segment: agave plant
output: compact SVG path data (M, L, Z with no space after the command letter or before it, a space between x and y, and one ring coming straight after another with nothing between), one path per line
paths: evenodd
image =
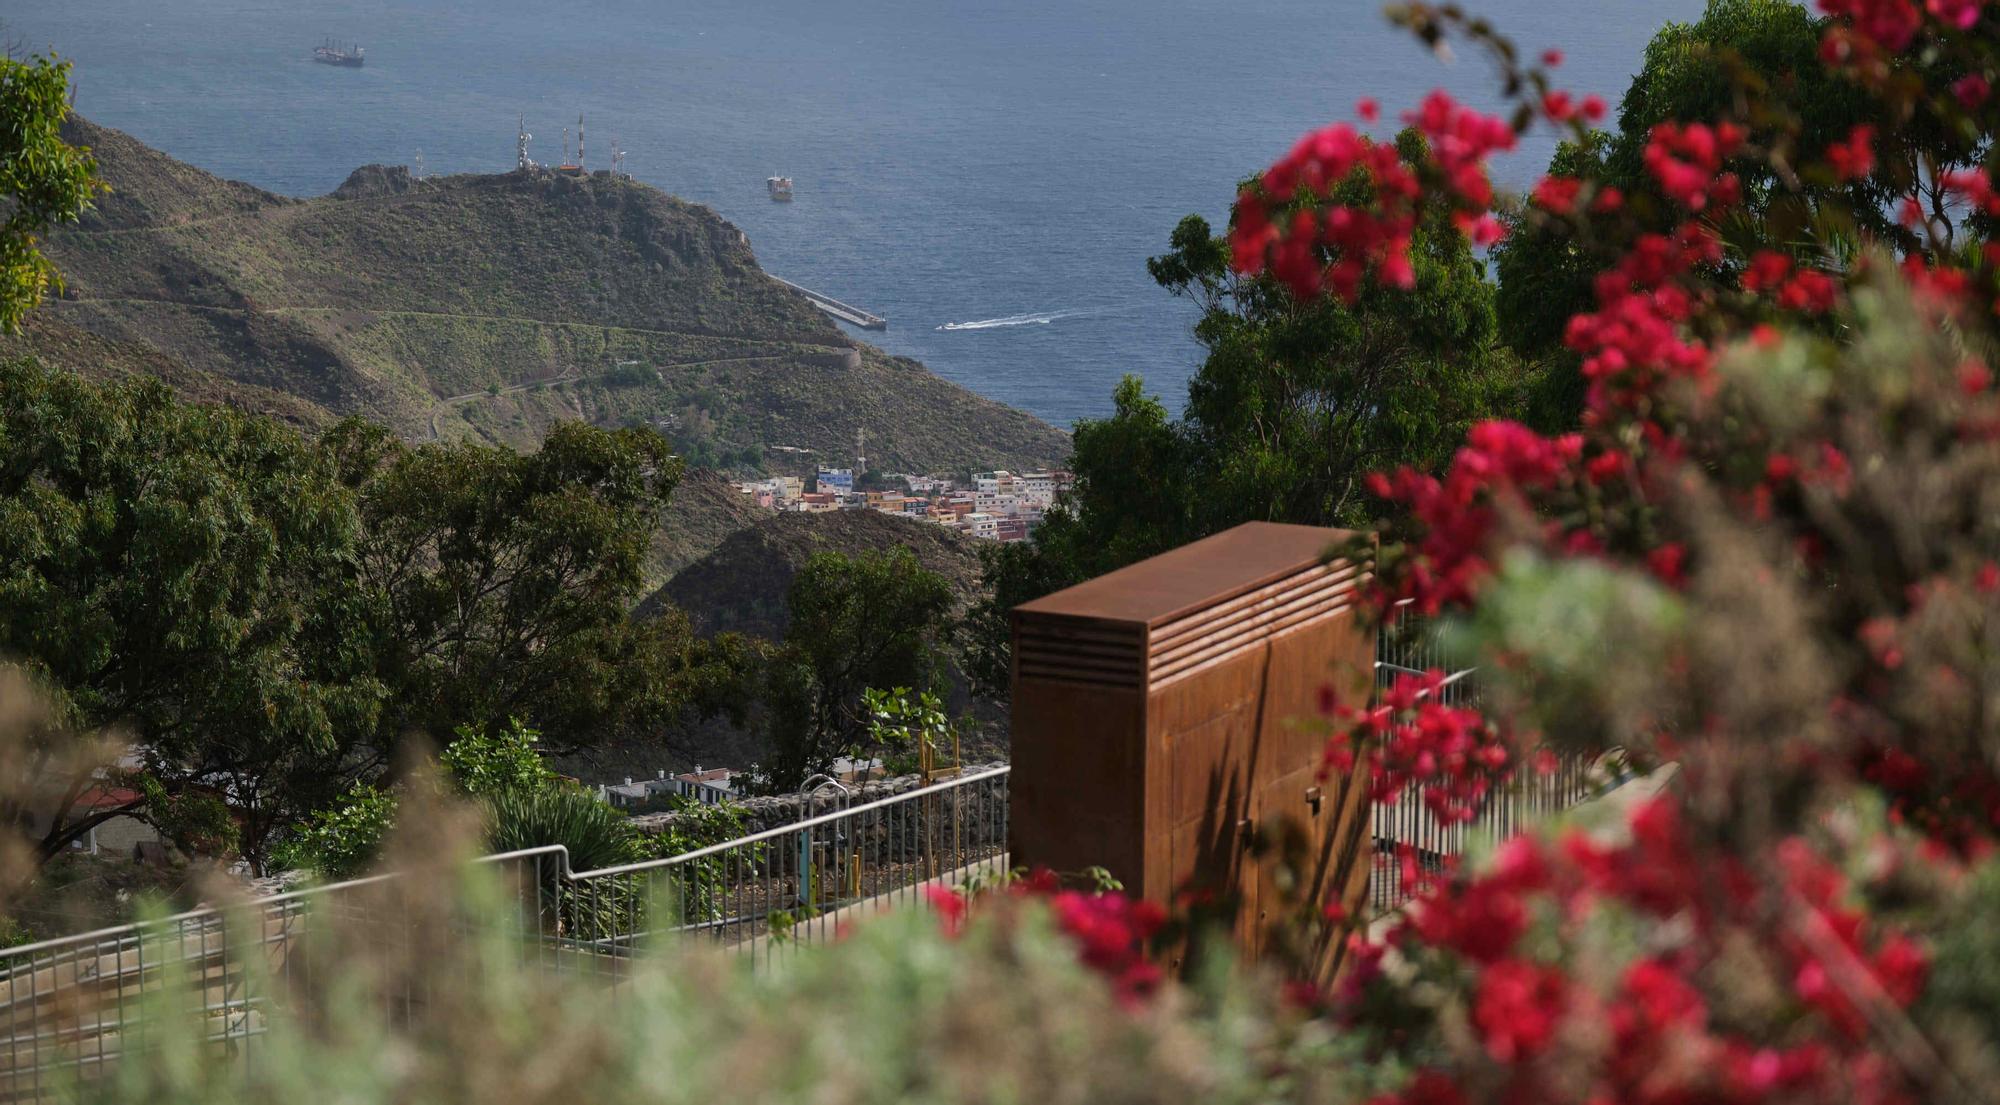
M558 845L565 847L571 871L584 872L622 865L645 857L644 840L624 814L578 786L553 786L534 791L494 795L489 800L488 844L495 853ZM575 883L563 880L557 892L557 920L563 935L590 941L621 941L641 929L645 890L637 876L612 876Z

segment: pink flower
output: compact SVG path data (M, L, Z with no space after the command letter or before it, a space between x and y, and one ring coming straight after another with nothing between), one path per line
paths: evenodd
M1960 31L1970 30L1980 19L1984 0L1927 0L1926 6L1928 11L1941 22Z

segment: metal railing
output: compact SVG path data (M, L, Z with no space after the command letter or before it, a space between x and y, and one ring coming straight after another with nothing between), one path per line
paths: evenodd
M420 956L429 945L502 931L521 961L614 980L626 978L635 949L676 938L720 944L759 966L796 947L830 939L851 916L902 905L928 906L925 884L952 885L1005 872L1008 768L955 778L668 858L591 871L570 871L567 850L558 845L482 857L477 864L496 870L502 904L457 902L401 874L390 873L257 899L237 908L215 907L0 950L0 1100L44 1101L71 1078L89 1079L146 1041L149 1018L165 1008L198 1024L202 1033L247 1067L255 1062L271 1005L316 988L314 949L335 938L379 956ZM383 994L387 1018L405 1017L422 995ZM341 964L322 961L317 972L330 978Z
M1489 846L1517 833L1537 819L1571 808L1602 790L1585 757L1558 754L1545 763L1522 765L1490 794L1469 822L1442 823L1425 804L1415 785L1373 806L1374 859L1368 893L1370 912L1379 915L1401 907L1472 848ZM1478 707L1477 668L1452 668L1450 651L1439 642L1434 623L1413 613L1406 599L1382 628L1378 641L1375 688L1378 699L1402 676L1423 676L1433 671L1444 671L1444 680L1432 694L1437 702L1458 707Z
M600 970L616 973L618 962L662 935L709 941L766 963L787 949L831 939L847 921L867 912L907 904L927 905L922 888L999 877L1007 866L1008 768L1002 767L841 809L669 858L571 875L564 880L566 897L559 903L559 945L567 951L592 953Z

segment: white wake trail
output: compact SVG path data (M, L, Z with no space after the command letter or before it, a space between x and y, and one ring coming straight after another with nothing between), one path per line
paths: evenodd
M1087 313L1079 310L1063 310L1059 311L1021 314L981 320L946 323L935 328L940 331L964 331L1033 325L1047 325L1059 320Z

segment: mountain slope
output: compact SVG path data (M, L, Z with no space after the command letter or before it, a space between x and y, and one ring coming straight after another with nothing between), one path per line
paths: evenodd
M172 386L181 397L195 402L227 405L252 413L272 416L305 430L320 430L337 419L328 409L289 393L239 382L189 367L143 343L107 338L59 320L48 311L29 313L19 335L0 334L0 360L33 354L47 365L107 381L141 374L153 376Z
M733 631L779 640L788 626L787 592L794 576L814 552L829 551L850 555L900 546L911 550L923 567L944 576L964 604L979 588L979 561L973 539L937 525L861 509L818 514L778 513L730 535L705 556L683 568L637 608L641 616L668 603L687 611L697 630L706 633Z
M415 180L403 168L365 167L329 196L297 201L214 177L106 128L73 119L67 137L94 149L113 191L81 225L49 236L48 249L70 286L47 313L66 326L155 351L197 372L298 397L335 414L362 413L414 438L469 434L525 447L557 419L659 426L696 460L744 463L777 446L841 460L862 428L883 467L921 470L1051 463L1066 453L1066 436L1022 412L989 401L849 338L795 292L764 275L741 232L711 211L625 178L521 172Z

